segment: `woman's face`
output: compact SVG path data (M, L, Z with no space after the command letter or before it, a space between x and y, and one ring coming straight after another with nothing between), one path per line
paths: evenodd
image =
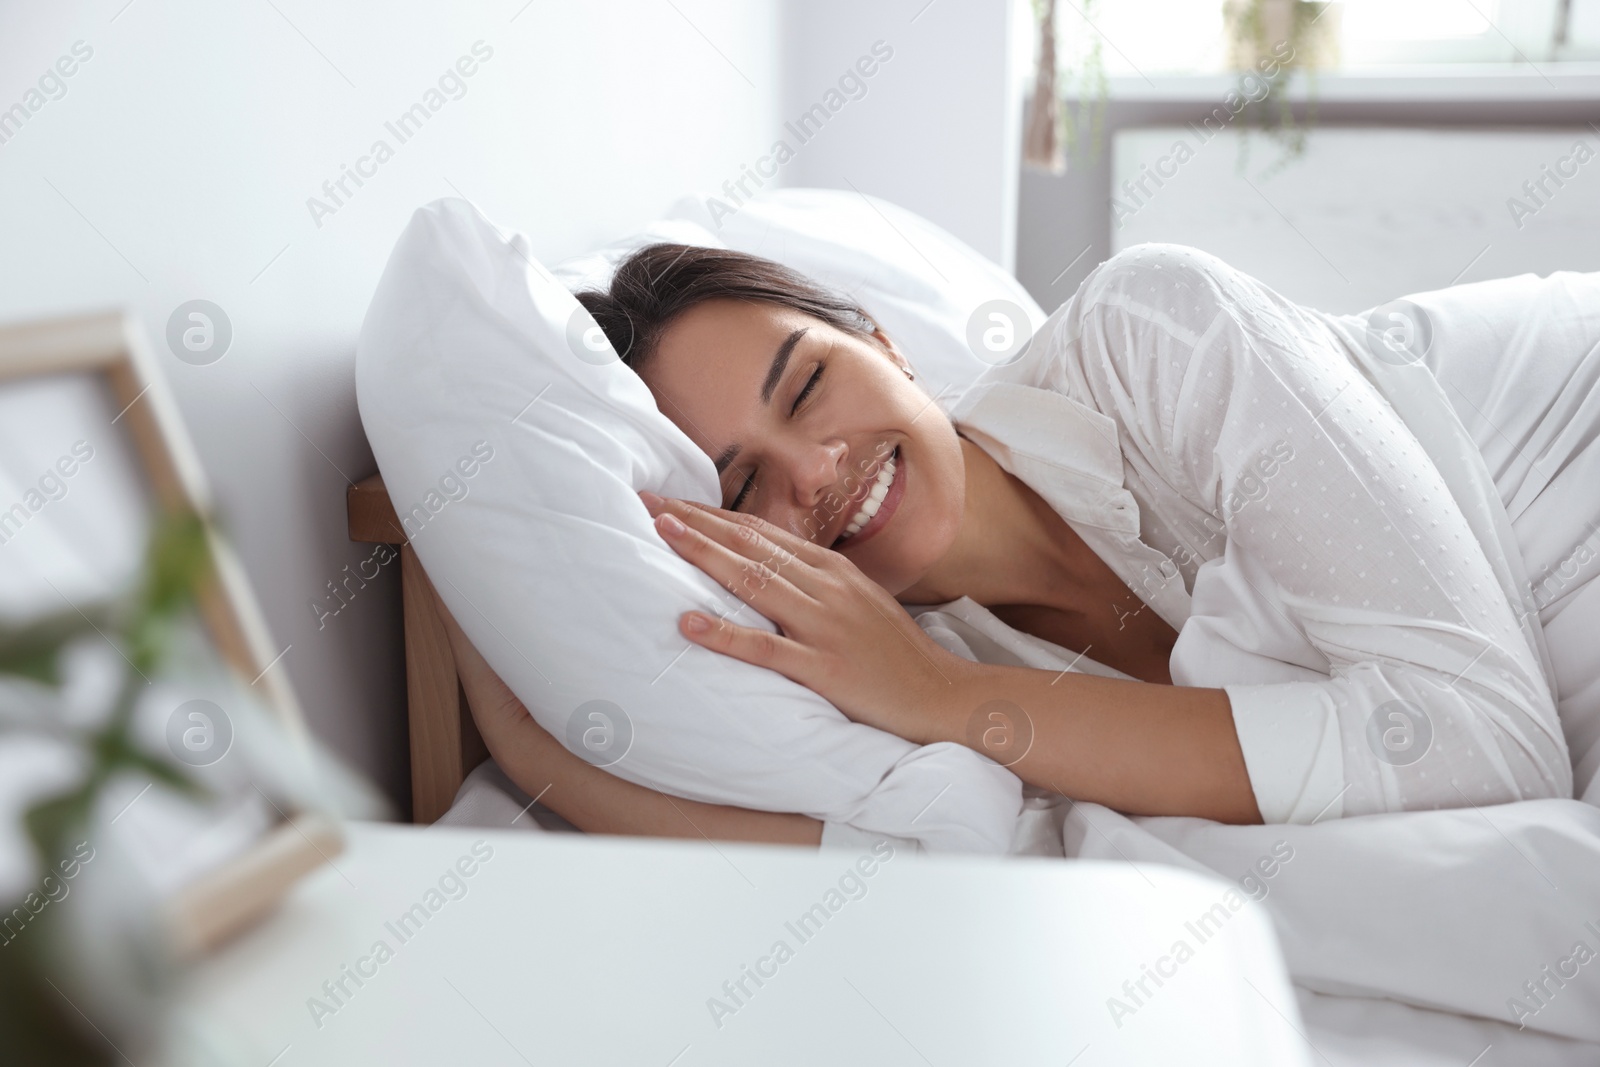
M670 322L641 374L663 412L718 465L723 508L756 515L807 540L838 550L893 595L922 578L953 544L962 516L965 485L964 462L958 436L944 412L905 373L899 352L829 325L812 316L773 303L716 299L699 303ZM872 510L869 494L884 484L888 488L874 515L852 535L846 532L864 509Z

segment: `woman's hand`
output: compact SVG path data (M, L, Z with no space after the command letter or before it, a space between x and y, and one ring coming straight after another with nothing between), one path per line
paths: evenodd
M1165 685L1013 666L974 664L942 648L922 631L899 604L843 556L752 516L680 500L662 500L641 494L663 537L676 551L779 626L780 634L711 619L707 630L690 629L691 611L680 618L680 629L690 640L714 651L776 670L828 699L850 718L919 743L958 742L988 756L1033 786L1138 814L1190 815L1230 822L1261 822L1225 690ZM678 518L689 529L671 530L667 519Z
M690 640L712 651L776 671L824 697L852 720L882 729L918 743L927 743L942 733L970 663L933 642L889 593L865 576L848 558L754 516L687 501L640 493L661 535L679 554L780 627L777 634L692 612L680 616L680 631Z

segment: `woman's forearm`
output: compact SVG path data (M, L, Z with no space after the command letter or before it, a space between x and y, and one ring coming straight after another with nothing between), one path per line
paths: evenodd
M1029 784L1133 814L1190 815L1231 823L1262 823L1237 736L1228 698L1223 689L1176 686L1009 666L968 663L955 675L951 697L928 721L927 734L912 740L960 742L1002 763Z
M475 648L434 591L434 604L444 623L456 667L474 720L496 763L517 786L585 832L792 844L819 846L823 823L801 814L766 812L681 799L625 780L592 765L566 749L536 721Z
M564 748L518 704L504 713L515 717L493 729L495 740L484 737L499 767L523 790L585 832L597 833L794 844L816 846L820 843L822 823L805 815L757 811L678 798L625 780L593 766Z

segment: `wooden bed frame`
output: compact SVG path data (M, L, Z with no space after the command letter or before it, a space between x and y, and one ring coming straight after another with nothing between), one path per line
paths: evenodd
M470 713L443 622L435 608L431 583L404 533L381 476L374 475L347 489L348 530L351 541L397 545L400 553L412 792L412 823L431 824L449 809L466 775L490 755Z

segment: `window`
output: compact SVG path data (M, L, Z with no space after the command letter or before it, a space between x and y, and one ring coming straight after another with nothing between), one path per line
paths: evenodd
M1600 0L1333 0L1313 32L1322 34L1336 59L1331 69L1362 70L1441 64L1482 64L1533 65L1600 60ZM1231 24L1219 0L1056 0L1062 59L1072 71L1084 67L1097 40L1105 73L1112 77L1218 73L1229 68ZM1286 25L1290 6L1303 0L1262 0L1264 20Z

